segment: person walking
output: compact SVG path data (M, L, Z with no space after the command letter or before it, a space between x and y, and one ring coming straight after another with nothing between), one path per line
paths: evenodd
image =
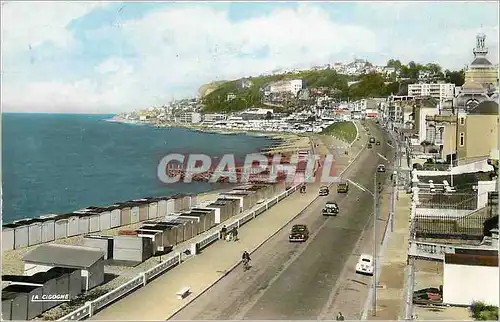
M237 227L234 227L231 233L234 241L235 241L235 242L239 240L238 237L238 232Z
M341 312L339 312L336 318L337 321L344 321L345 319Z
M223 225L222 229L221 227L220 235L220 239L222 240L226 240L227 229L225 225Z

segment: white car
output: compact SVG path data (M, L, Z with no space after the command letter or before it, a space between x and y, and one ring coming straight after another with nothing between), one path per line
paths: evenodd
M359 259L357 264L356 265L356 273L368 275L373 275L374 270L373 263L373 257L370 255L366 254L362 254Z

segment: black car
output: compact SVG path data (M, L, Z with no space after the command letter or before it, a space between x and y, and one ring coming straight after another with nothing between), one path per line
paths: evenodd
M328 186L321 186L319 191L319 195L322 196L328 196L329 194L329 190Z
M375 143L375 141L376 141L374 137L370 137L369 142L370 143Z
M322 215L325 216L336 216L339 212L339 208L336 202L327 202L325 205L325 206L322 211Z
M392 141L390 140L389 139L387 143L390 145L392 145Z
M371 143L370 142L367 146L367 148L371 149L373 147Z
M309 232L307 226L303 224L295 224L297 225L293 225L289 236L289 241L292 242L303 242L307 240L309 236Z

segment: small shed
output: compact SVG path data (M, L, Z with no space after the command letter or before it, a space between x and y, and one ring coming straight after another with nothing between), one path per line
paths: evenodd
M120 210L120 220L121 226L129 225L131 222L131 206L129 203L125 202L121 203L116 204L116 205Z
M43 244L24 255L24 275L33 275L39 272L47 271L54 267L71 268L81 270L82 282L82 289L87 290L104 283L104 254L101 250L94 248L75 246L52 244Z
M110 229L111 225L111 219L110 217L111 213L109 209L105 207L99 207L92 206L87 208L90 209L92 213L97 214L98 214L99 218L98 229L97 231L101 231ZM93 229L93 224L92 219L91 222L91 228ZM91 233L92 232L94 232L92 229Z
M189 210L191 206L191 196L189 195L184 195L182 199L182 209L180 210Z
M191 194L190 197L190 204L189 208L194 208L198 203L197 199L197 195L195 194Z
M172 195L172 199L174 199L174 211L176 212L183 211L184 209L184 195L182 194L177 194L173 196Z
M128 201L127 203L130 207L130 223L136 223L140 221L140 204L136 202L132 201Z
M80 230L79 221L80 214L74 213L67 213L69 214L64 214L66 217L68 221L68 226L67 237L69 237L76 236L80 234Z

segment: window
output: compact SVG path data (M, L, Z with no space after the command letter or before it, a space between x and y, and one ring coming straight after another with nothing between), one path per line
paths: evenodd
M466 118L462 117L460 119L460 125L464 125L465 123L465 119Z
M464 146L464 133L460 133L460 146Z

